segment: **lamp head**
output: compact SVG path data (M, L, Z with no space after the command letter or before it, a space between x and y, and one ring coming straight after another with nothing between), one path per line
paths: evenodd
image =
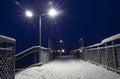
M48 15L53 17L57 15L58 14L56 10L54 9L50 9L48 13Z
M28 10L26 10L25 13L27 17L32 17L33 15L32 11Z

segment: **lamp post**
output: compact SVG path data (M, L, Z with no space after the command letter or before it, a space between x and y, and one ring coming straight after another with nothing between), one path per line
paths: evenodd
M38 15L39 19L39 46L41 46L41 17L45 15L47 13L40 15ZM52 17L55 17L58 13L59 12L55 10L57 9L52 8L50 9L49 9L47 14ZM30 18L34 16L34 13L32 11L28 10L25 11L26 16ZM15 1L15 4L20 7L22 8L22 5L17 1ZM51 0L49 3L50 4L52 4ZM35 14L35 16L36 16L36 15Z
M41 52L41 45L42 43L41 43L41 38L43 37L41 36L42 34L41 34L41 17L44 16L46 14L38 15L37 17L39 18L39 46L40 46L40 52ZM49 9L48 13L47 13L49 16L54 17L58 14L56 10L52 8L52 9ZM30 18L34 16L34 15L32 11L28 10L25 11L26 16ZM39 53L39 62L40 62L40 60L42 61L42 56L41 59L40 59L40 53ZM36 16L36 15L35 15Z
M80 41L80 48L83 48L84 46L83 38L84 37L80 38L79 43Z
M39 46L41 46L41 17L45 15L46 14L41 14L43 15L38 15L39 21ZM52 17L55 17L57 15L57 11L55 9L51 9L48 11L48 15ZM25 13L27 17L32 18L30 17L34 16L33 12L29 10L26 10ZM35 16L36 16L36 15L35 14Z

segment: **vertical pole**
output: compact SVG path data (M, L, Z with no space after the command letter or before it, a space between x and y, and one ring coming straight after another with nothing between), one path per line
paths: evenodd
M84 54L84 60L85 58L85 54L84 53L86 52L83 52L84 50L84 45L83 36L82 38L82 53Z
M102 63L101 62L100 53L99 45L98 47L98 64Z
M41 50L41 32L42 34L41 29L41 16L39 16L39 44L40 48L39 53L39 64L41 60L42 63L42 59Z
M48 39L48 48L51 49L51 41L52 40Z
M82 49L84 47L84 43L83 38L82 36Z
M80 48L83 48L84 47L83 38L84 37L80 38L79 42L80 46Z
M85 58L84 58L87 62L87 48L86 50L85 48L83 53Z
M81 38L79 41L79 48L81 48Z
M108 56L107 47L107 43L105 43L105 47L106 57L106 68L108 68Z
M49 51L48 49L49 60L51 59L51 55L50 57L51 51L51 41L52 40L48 39L48 45Z
M41 16L39 16L39 46L41 46Z
M13 49L14 55L13 53L14 57L14 60L13 58L14 64L14 74L13 72L14 76L14 79L15 79L15 58L16 46L16 42L15 40Z
M36 51L34 54L34 64L36 64Z
M114 58L115 68L115 72L117 72L118 66L117 58L117 54L115 48L116 47L112 47ZM114 45L114 41L112 41L112 45Z

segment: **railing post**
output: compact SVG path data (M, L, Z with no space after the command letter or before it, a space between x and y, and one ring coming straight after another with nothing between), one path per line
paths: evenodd
M39 59L39 64L41 61L41 45L38 51Z
M105 48L106 46L105 50L106 54L106 68L108 68L108 56L107 47L107 43L105 43Z
M99 60L101 60L100 55L100 50L98 45L98 63L99 65L101 61Z
M15 40L13 49L14 53L14 79L15 79L15 58L16 46L16 42Z
M114 58L115 68L115 72L117 72L118 67L117 54L115 48L116 47L112 47ZM112 41L112 45L114 45L114 41Z
M36 64L36 51L34 54L34 64Z
M83 53L86 61L87 61L87 49L85 49Z

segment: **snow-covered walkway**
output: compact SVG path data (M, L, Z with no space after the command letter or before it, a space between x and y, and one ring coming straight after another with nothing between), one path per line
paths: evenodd
M120 74L115 73L104 68L100 66L97 66L88 62L87 62L80 60L74 58L69 56L63 56L61 57L60 57L57 59L46 64L42 66L37 67L39 66L29 68L17 74L16 75L15 79L120 79Z

